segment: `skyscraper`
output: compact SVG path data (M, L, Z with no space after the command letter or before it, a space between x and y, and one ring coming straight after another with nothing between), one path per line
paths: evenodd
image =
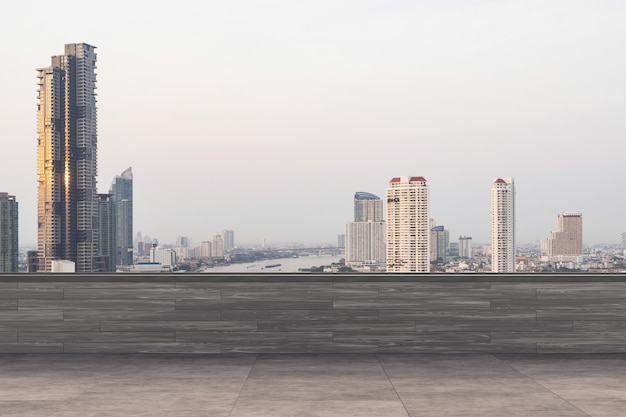
M229 229L225 229L223 232L223 240L224 252L228 252L235 248L234 233L234 231Z
M93 259L96 254L97 236L96 180L97 170L97 133L96 84L96 47L83 43L65 45L65 54L52 57L51 66L38 69L38 104L37 109L38 157L38 254L40 271L52 271L52 260L69 260L75 262L77 272L93 272Z
M429 190L424 177L403 177L396 177L390 180L387 194L387 272L430 272L429 245L430 238L429 215Z
M582 213L578 212L563 212L558 214L557 225L557 230L551 232L546 244L546 255L551 256L581 256L583 252L582 235L583 231L582 218Z
M122 265L124 266L133 265L133 182L132 167L129 167L113 179L109 192L116 207L116 220L115 224L116 230L116 238L115 265Z
M472 257L472 238L470 237L464 236L460 236L458 240L459 252L459 257L471 259Z
M354 222L365 222L369 221L378 222L383 221L382 201L379 197L373 194L365 192L356 192L354 198Z
M510 273L515 271L515 195L514 182L512 178L497 178L493 183L491 191L491 228L492 258L492 272L505 273Z
M212 257L216 258L220 258L224 256L224 242L223 237L220 233L213 235L211 249L212 253Z
M357 192L354 196L354 221L346 223L345 244L346 265L358 267L362 266L375 267L382 266L386 261L385 240L386 242L385 224L382 217L382 202L380 198L374 194L363 192Z
M98 234L97 255L94 261L93 272L116 272L116 218L117 220L116 205L111 194L97 194L98 220Z
M443 226L435 226L431 228L431 252L430 259L434 262L439 262L443 263L447 262L448 253L449 249L449 231Z
M0 192L0 272L18 272L18 203L15 197L5 192Z

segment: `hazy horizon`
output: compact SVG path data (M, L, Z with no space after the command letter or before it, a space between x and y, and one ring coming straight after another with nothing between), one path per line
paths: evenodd
M360 190L384 197L390 178L405 175L425 176L430 189L430 217L449 229L451 242L463 234L480 243L490 241L490 187L495 177L514 177L516 190L517 244L535 243L556 229L558 212L579 211L583 213L584 244L618 243L626 226L624 218L626 170L620 167L626 150L626 58L624 54L626 3L613 0L585 1L492 0L386 1L361 0L300 2L240 0L204 3L185 0L163 7L146 2L114 2L90 4L76 0L7 2L1 6L0 44L5 57L0 85L0 110L5 117L0 125L0 191L16 195L20 209L20 247L36 244L36 68L50 66L50 56L62 54L64 44L84 42L98 47L98 192L107 192L115 175L132 165L134 178L134 229L172 244L180 234L199 242L224 229L233 229L236 242L335 242L353 216L353 195Z

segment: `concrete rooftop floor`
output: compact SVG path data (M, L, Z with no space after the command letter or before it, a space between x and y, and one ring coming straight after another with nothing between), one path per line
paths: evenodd
M318 355L296 354L246 354L227 356L196 355L16 354L0 354L0 416L77 416L141 416L228 417L339 416L362 417L536 416L541 417L626 416L626 354L533 355L447 354L328 354Z

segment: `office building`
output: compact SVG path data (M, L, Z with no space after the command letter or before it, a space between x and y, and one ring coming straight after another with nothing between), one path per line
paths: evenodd
M424 177L405 177L391 178L387 191L387 254L386 259L388 272L430 272L430 256L429 199L429 190Z
M116 237L117 227L117 215L116 211L117 207L110 194L97 194L98 220L98 234L97 255L94 259L94 264L93 268L94 272L116 272L116 257L117 241Z
M458 240L459 255L458 256L462 258L471 259L472 257L472 237L462 236L460 236Z
M546 242L545 251L546 255L550 256L582 256L583 252L582 232L583 234L582 213L578 212L563 212L558 214L557 225L557 230L551 232Z
M133 265L133 182L132 167L129 167L113 179L109 192L115 205L116 215L116 248L114 261L116 265L125 266Z
M18 262L19 257L18 240L18 203L15 197L5 192L0 192L0 272L18 272L19 265Z
M369 222L367 221L379 222L383 221L382 200L377 196L373 194L365 192L356 192L354 196L354 222Z
M235 248L234 233L234 231L229 229L225 229L223 232L223 238L224 252L228 252Z
M51 66L38 69L37 144L38 204L38 244L39 268L43 271L52 271L52 260L68 260L75 263L77 272L92 272L97 243L97 218L96 195L97 153L96 66L95 47L84 43L65 45L65 54L52 57Z
M431 240L430 244L431 246L430 258L432 262L442 263L446 263L448 259L449 243L449 231L443 226L436 226L431 228Z
M493 183L491 191L491 232L492 255L491 268L492 272L503 273L510 273L515 271L515 195L514 182L512 178L497 178Z

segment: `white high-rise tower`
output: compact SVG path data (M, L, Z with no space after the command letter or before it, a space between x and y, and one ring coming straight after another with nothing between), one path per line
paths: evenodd
M505 273L510 273L515 271L515 195L514 182L512 178L497 178L494 182L491 191L491 209L492 251L492 272Z
M429 245L430 238L429 215L429 190L424 177L396 177L390 180L387 190L387 272L430 272Z

